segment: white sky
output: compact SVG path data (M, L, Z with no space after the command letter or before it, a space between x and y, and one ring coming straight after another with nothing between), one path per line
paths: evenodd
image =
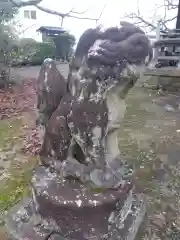
M84 15L84 16L88 17L97 18L99 15L105 3L106 7L100 20L98 24L102 24L105 26L114 26L119 25L120 19L121 21L126 13L137 12L137 6L139 6L141 14L148 20L151 21L155 16L153 15L159 15L164 16L164 8L159 8L158 13L153 10L164 4L164 0L105 0L43 0L40 5L47 7L53 10L59 11L65 13L72 9L74 7L75 10L80 12L88 10ZM79 20L72 18L65 18L63 26L65 29L70 30L71 33L75 35L77 40L84 30L90 27L95 27L95 21L83 20ZM171 17L176 15L176 11L174 12L168 12L167 17ZM51 19L49 14L49 26L54 25L54 21L51 25ZM174 28L175 26L175 22L172 22L169 27ZM60 21L55 25L60 27Z

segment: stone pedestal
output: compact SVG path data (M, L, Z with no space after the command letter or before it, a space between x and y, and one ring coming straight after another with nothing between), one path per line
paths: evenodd
M47 168L40 166L36 170L32 179L32 197L21 202L10 211L7 217L7 228L13 240L41 240L50 239L48 240L63 239L86 240L95 239L106 239L110 240L123 239L134 240L145 213L145 203L142 196L133 194L132 183L127 181L123 186L116 190L94 189L74 180L60 180L55 173L51 173Z

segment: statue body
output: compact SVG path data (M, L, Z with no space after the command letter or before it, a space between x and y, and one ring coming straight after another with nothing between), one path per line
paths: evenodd
M134 240L146 211L144 195L136 193L132 178L133 171L120 153L118 145L118 131L125 112L126 107L124 99L128 92L132 88L139 77L147 56L151 54L149 42L142 30L131 24L123 22L121 28L112 28L104 30L100 28L90 29L84 32L80 39L70 67L69 75L67 80L66 91L61 92L59 103L54 104L54 109L46 120L44 140L40 154L41 166L37 167L32 178L32 197L22 205L17 207L19 211L15 208L10 211L7 223L9 231L14 238L19 240L68 239L78 239L116 240L121 239ZM48 80L53 85L52 78Z

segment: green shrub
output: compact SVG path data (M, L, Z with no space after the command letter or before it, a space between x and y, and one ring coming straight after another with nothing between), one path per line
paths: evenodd
M31 62L33 65L40 64L42 63L44 59L50 57L50 58L54 58L55 54L55 46L51 45L53 44L45 43L37 43L36 45L36 49L35 53L31 58Z
M28 46L35 46L33 45L37 44L36 40L31 38L22 38L19 40L19 44L21 48L26 48Z
M22 39L21 42L20 46L18 50L15 55L15 59L12 64L12 66L21 66L29 64L32 65L41 65L45 58L49 57L52 58L55 56L55 46L49 43L44 43L36 42L35 40L31 39Z

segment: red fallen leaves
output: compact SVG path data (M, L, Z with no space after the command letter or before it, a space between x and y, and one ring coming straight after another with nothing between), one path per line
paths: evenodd
M0 90L0 120L20 115L20 113L27 111L27 110L35 108L36 98L36 94L33 85L33 80L30 80L21 86L12 86L10 87L6 90Z
M24 84L20 86L21 85L12 86L5 90L0 90L0 120L7 119L5 118L19 117L24 116L24 113L30 113L31 118L35 115L31 113L36 112L36 94L34 86L34 80L27 80ZM38 154L41 146L41 143L40 132L38 128L32 128L31 124L32 120L27 118L24 126L21 127L24 131L24 137L22 137L24 141L23 146L20 150L21 151L28 154L33 156ZM33 119L34 124L35 123L35 119Z
M22 152L25 153L26 153L33 156L38 155L41 147L41 140L40 133L38 128L32 128L34 129L30 129L30 131L27 135L27 136L24 137L24 143L22 148L21 149Z

